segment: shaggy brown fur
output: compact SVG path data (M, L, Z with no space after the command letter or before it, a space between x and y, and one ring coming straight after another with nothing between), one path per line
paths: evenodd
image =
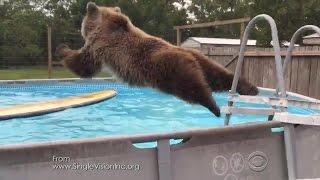
M121 13L119 8L115 8L99 7L90 2L87 6L87 14L83 21L82 28L82 35L85 40L85 46L79 50L72 50L68 47L64 45L58 47L56 53L64 62L66 66L76 74L82 77L91 77L101 70L103 66L107 66L120 78L131 85L138 86L149 86L170 94L174 95L190 103L195 103L203 105L217 116L220 116L220 110L212 96L212 91L222 91L230 89L233 78L233 74L221 66L207 58L197 51L175 46L159 38L148 35L133 25L127 16ZM246 81L241 79L237 90L240 94L257 95L258 89Z

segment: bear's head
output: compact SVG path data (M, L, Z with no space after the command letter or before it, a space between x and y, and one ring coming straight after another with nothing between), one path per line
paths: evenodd
M128 17L121 13L121 9L118 7L106 7L98 6L94 3L90 1L87 5L86 12L87 10L86 15L83 20L81 29L81 33L84 39L92 32L98 28L98 27L103 28L100 30L111 32L117 30L128 30L128 25L129 21Z

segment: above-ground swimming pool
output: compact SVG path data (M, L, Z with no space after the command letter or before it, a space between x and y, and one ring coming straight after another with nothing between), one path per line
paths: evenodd
M108 89L114 89L119 93L116 97L93 105L77 108L73 108L58 112L45 115L26 118L18 118L4 121L0 121L0 144L13 144L20 143L71 139L78 138L98 137L112 135L122 135L163 132L169 132L189 129L194 128L205 128L219 126L223 126L224 122L224 114L219 119L205 108L199 105L191 105L170 95L165 94L149 88L133 88L121 83L102 80L85 80L83 81L40 81L20 83L4 83L0 84L0 108L8 106L71 96ZM260 121L266 121L268 117L261 115L248 115L234 114L231 119L231 124ZM314 110L295 107L289 107L288 111L297 114L313 114L318 112ZM215 93L214 96L219 106L221 107L227 104L227 93ZM266 107L261 105L243 103L236 103L240 106ZM261 94L268 94L262 91Z
M283 68L281 63L280 47L278 41L276 25L272 17L264 14L255 17L250 21L244 33L232 87L230 93L235 93L237 81L240 76L248 34L258 20L265 19L270 25L274 44L277 79L277 85L280 97L273 99L272 94L276 90L264 89L258 97L238 96L230 95L227 104L227 94L222 93L214 95L219 106L228 105L223 111L227 113L225 120L213 116L209 111L202 107L189 105L171 96L160 93L151 89L139 88L131 88L124 85L110 81L98 80L80 80L8 81L0 82L0 106L6 106L31 102L47 100L107 89L114 89L118 91L118 96L110 100L89 106L64 111L31 118L15 119L0 122L0 171L0 179L54 180L58 179L101 180L109 179L120 180L126 179L137 180L145 179L152 180L192 180L196 179L241 180L257 179L261 180L280 179L296 180L301 179L320 179L320 131L319 116L311 116L320 113L314 110L289 106L287 114L287 103L305 107L313 107L319 110L319 101L311 98L292 93L286 93L283 75L284 68L290 60L295 41L302 31L312 29L320 35L320 28L308 25L301 28L293 35ZM152 143L157 142L157 147L143 148L136 148L135 143ZM252 101L278 106L280 111L263 105L251 104ZM237 115L237 113L253 113L264 114L267 116ZM173 139L185 139L182 143L169 143ZM236 101L242 101L251 103L240 103L232 104ZM229 123L237 125L218 127ZM38 142L20 144L20 142ZM290 99L285 96L291 95ZM265 95L269 97L260 97Z

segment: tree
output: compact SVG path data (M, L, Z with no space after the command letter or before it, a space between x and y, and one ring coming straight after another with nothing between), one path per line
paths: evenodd
M44 33L44 27L43 14L32 6L29 1L21 0L15 1L7 1L4 5L0 7L1 16L0 25L0 51L1 57L29 57L28 61L35 61L37 57L41 56L43 49L40 44L42 40L42 36ZM24 59L18 59L21 60L26 60Z
M192 14L194 14L195 18L192 22L197 23L207 22L219 20L226 20L245 17L250 15L248 10L250 1L246 0L201 0L197 1L192 1L191 5L188 7L188 11ZM217 37L239 38L240 34L240 25L227 25L229 26L215 27L203 29L196 29L191 31L188 35L193 36Z
M289 41L294 32L300 27L307 24L319 25L320 19L319 15L320 11L320 0L202 0L196 1L194 0L188 10L196 16L194 22L205 22L217 20L225 20L235 18L239 18L247 16L253 17L259 14L267 14L273 17L277 23L280 42ZM239 37L239 27L233 26L234 27L221 28L215 28L193 32L193 34L199 35L229 37ZM263 22L258 24L252 33L251 37L258 40L258 44L264 46L270 46L271 37L270 32L270 28L267 23Z

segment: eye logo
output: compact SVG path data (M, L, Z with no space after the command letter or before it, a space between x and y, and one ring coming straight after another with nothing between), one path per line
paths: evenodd
M237 173L241 172L244 168L245 164L245 160L243 156L241 155L243 154L238 153L234 153L236 154L233 154L230 160L230 165L232 170L236 173Z
M268 164L268 159L266 154L260 151L256 151L256 152L251 153L249 156L248 160L249 168L254 171L259 172L263 171L267 166Z
M228 170L228 162L226 158L224 156L220 155L216 157L215 158L213 161L213 170L215 174L221 176L225 174Z
M246 179L251 176L247 177L248 173L251 173L247 170L255 171L254 174L257 175L261 172L265 170L267 167L269 162L268 157L264 152L260 151L256 151L246 155L248 154L243 154L239 152L234 153L230 156L226 155L219 155L214 158L212 162L212 166L214 174L214 175L221 176L223 176L219 178L224 178L224 180L238 180L238 179L242 180ZM228 169L230 168L231 170ZM242 171L247 171L245 172Z

